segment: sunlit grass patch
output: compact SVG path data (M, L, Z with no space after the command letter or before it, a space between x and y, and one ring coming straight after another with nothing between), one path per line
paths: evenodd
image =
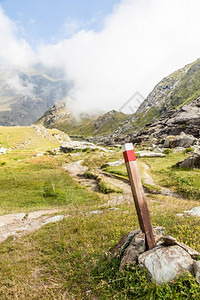
M34 233L15 241L11 239L3 243L0 249L0 264L1 270L0 277L1 281L0 290L0 296L4 295L6 299L12 299L17 297L21 299L74 299L93 299L97 298L104 299L180 299L180 294L187 299L186 295L198 299L200 288L193 277L189 275L163 286L157 286L151 283L145 276L145 271L137 267L132 267L119 274L119 258L108 259L108 252L127 231L138 228L137 216L133 205L124 204L120 206L118 210L103 209L101 214L90 214L89 206L84 212L78 211L67 218L57 223L47 225ZM197 250L200 250L199 232L200 226L197 218L180 219L170 210L155 207L149 203L152 216L152 224L165 226L168 234L171 234L180 241L192 246Z
M68 173L58 166L52 157L39 157L31 158L33 157L19 161L13 160L7 161L6 165L1 166L0 179L0 208L1 212L9 212L22 210L30 210L44 208L64 206L74 202L74 205L88 205L92 199L93 202L98 202L98 194L93 194L85 189L80 187L68 174ZM54 191L54 194L49 192Z
M60 208L67 217L59 222L45 225L40 229L21 238L10 238L0 245L0 299L123 299L189 299L198 299L200 292L200 287L192 276L188 275L160 287L152 283L145 277L145 272L137 267L131 267L119 274L119 258L109 258L109 251L119 241L122 236L131 230L139 228L138 220L134 204L124 203L120 205L104 205L113 197L88 191L72 179L67 172L62 169L62 164L77 160L77 157L64 154L56 156L46 155L38 157L34 155L21 152L7 155L1 157L5 165L0 166L0 206L1 212L16 211L31 211L43 208ZM182 217L175 215L196 206L197 202L160 195L154 195L148 194L147 199L152 224L156 226L164 226L169 234L173 236L178 240L200 251L200 223L198 217ZM156 182L163 184L162 180L168 177L171 171L171 166L179 157L169 154L169 158L153 158L143 160L151 166L150 171ZM100 157L98 153L94 152L81 155L88 165L97 163L99 167L105 158L113 161L120 154L110 153ZM125 164L116 169L122 173L126 176ZM138 159L141 174L143 173L142 160ZM92 172L87 172L90 177Z
M200 170L190 169L181 169L173 167L176 163L188 157L188 154L182 153L172 153L165 157L153 159L143 159L149 165L151 169L151 173L154 179L161 185L166 186L172 188L184 196L190 199L200 199L200 183L199 178L200 174Z

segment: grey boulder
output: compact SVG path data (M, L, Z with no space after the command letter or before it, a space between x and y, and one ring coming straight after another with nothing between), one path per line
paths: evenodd
M193 274L193 260L189 254L182 248L177 245L169 246L170 247L159 246L151 250L147 251L143 253L138 257L138 261L141 266L147 269L152 281L156 282L158 284L163 284L169 282L173 280L178 276L188 271Z

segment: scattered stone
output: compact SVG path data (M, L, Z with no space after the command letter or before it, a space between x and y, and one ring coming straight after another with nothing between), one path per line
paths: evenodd
M25 213L19 213L21 214L17 214L16 217L17 220L22 220L26 218L27 214Z
M186 211L183 212L186 213L192 216L196 216L200 217L200 205L199 207L195 207L190 210Z
M113 256L116 256L119 252L120 249L120 256L123 257L125 250L131 245L133 246L136 241L140 241L137 239L143 239L143 233L140 231L142 230L133 230L124 235L116 245L110 251ZM166 232L165 228L161 226L153 226L153 231L155 239L159 240L158 241L164 236L165 236ZM142 237L139 235L142 234ZM136 250L138 250L137 248L136 246Z
M135 248L134 246L129 246L125 251L123 258L121 261L119 271L120 271L127 265L132 264L136 264L139 254L139 253Z
M140 230L133 230L135 231L131 231L124 235L120 240L110 251L112 256L116 256L120 249L124 244L127 240L128 237L132 235L134 238L134 235L142 231ZM130 244L130 243L126 246L128 247Z
M120 255L122 258L125 254L127 248L128 250L128 248L131 244L135 237L136 236L142 233L141 231L135 231L135 232L129 235L128 236L125 242L121 248L120 251ZM137 250L136 248L135 250Z
M150 275L152 281L154 281L158 284L163 284L175 279L178 275L179 276L187 271L193 274L193 260L189 254L182 248L177 245L172 246L167 246L169 247L159 246L155 247L155 248L145 252L139 256L138 260L140 265L148 270L148 274Z
M176 245L176 239L173 237L169 235L164 237L163 238L164 242L163 243L164 246L169 246Z
M79 152L90 150L98 150L106 152L110 151L102 147L96 146L95 144L87 142L73 141L63 143L60 147L60 151L65 153L69 153L75 151L81 151Z
M154 236L158 235L159 236L165 236L166 234L166 229L164 227L160 226L153 226L153 232Z
M62 220L67 216L63 215L59 215L49 218L43 222L43 225L45 225L49 223L52 223L57 222Z
M195 261L195 259L193 263L194 269L194 271L197 282L200 284L200 261Z
M74 156L74 157L82 155L82 153L78 152L76 153L71 153L68 155L73 156Z
M189 168L193 168L200 169L200 155L196 154L191 156L190 156L185 159L186 160L181 161L174 165L174 167Z
M93 214L102 214L104 212L99 210L93 210L95 211L91 211L88 213L92 215Z
M186 245L177 241L175 238L169 235L164 237L163 238L164 241L162 245L164 246L168 246L177 245L184 249L192 258L195 258L200 255L200 253Z
M146 268L148 272L147 275L154 281L158 284L166 283L172 280L188 271L193 274L194 272L193 259L200 255L200 253L186 245L179 242L174 237L170 236L163 236L167 233L164 227L155 227L154 225L153 230L154 236L156 243L156 247L150 250L146 251L145 235L141 230L137 230L131 231L122 237L118 244L113 247L110 252L113 257L120 255L120 271L128 265L133 264L139 263L140 266Z
M44 155L44 151L43 153L37 153L36 156L39 157Z
M13 231L2 235L2 238L5 239L6 239L10 236L12 236L16 234L16 231Z
M0 227L2 227L6 225L4 223L0 223Z
M194 136L186 134L183 132L180 133L182 134L175 136L167 136L167 137L164 142L164 146L165 148L169 148L182 147L187 148L191 146L196 142L196 138Z
M175 147L173 150L174 153L181 152L182 152L186 149L183 147Z
M176 216L183 217L185 215L182 213L177 213Z
M166 155L161 152L144 151L139 151L135 153L139 156L137 157L165 157Z
M121 166L124 162L124 160L122 159L117 160L119 161L110 162L103 164L102 168L103 167L104 168L108 166Z
M0 155L8 153L7 152L7 148L1 147L0 150Z
M70 163L64 166L63 165L63 169L68 170L71 176L83 175L88 169L88 167L84 166L83 166L80 164L84 161L82 160L78 161L75 162L71 163Z

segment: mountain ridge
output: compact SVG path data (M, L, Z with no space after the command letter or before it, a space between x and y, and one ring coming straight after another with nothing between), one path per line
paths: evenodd
M12 126L19 125L23 126L30 125L36 121L46 110L59 100L63 100L67 95L69 91L73 84L63 79L55 79L45 74L33 73L34 72L23 71L16 69L9 69L1 68L0 71L0 125L5 126Z

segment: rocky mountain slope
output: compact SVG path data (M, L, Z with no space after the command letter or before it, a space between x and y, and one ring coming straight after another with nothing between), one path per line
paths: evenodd
M71 135L75 135L85 137L93 136L93 137L97 136L106 135L110 134L115 131L121 126L128 120L130 119L130 116L123 113L113 110L104 114L100 116L90 116L86 114L81 114L78 119L72 116L72 115L67 108L66 103L61 101L57 103L52 107L48 110L45 113L35 124L41 124L48 128L57 128L60 130L62 130Z
M116 138L117 141L121 140L125 140L139 143L143 141L151 140L156 139L160 142L168 136L179 135L182 133L188 134L192 136L197 139L200 139L200 96L199 96L189 104L186 104L175 110L169 110L160 117L159 119L145 125L142 129L135 133L130 133L125 137L127 138L121 137Z
M64 80L55 79L51 78L46 75L41 73L36 74L27 72L23 70L11 69L7 69L1 68L0 71L0 125L6 126L21 125L29 125L36 121L46 110L58 101L65 98L72 84Z
M97 117L82 116L79 121L75 120L66 109L63 104L56 105L46 112L39 122L49 128L55 127L64 131L72 135L80 135L84 137L94 137L89 140L104 143L112 144L119 141L123 141L133 137L139 136L145 132L149 128L153 128L147 134L159 135L152 132L154 130L158 131L158 125L155 127L156 120L163 132L159 131L159 134L164 135L164 131L168 134L178 134L182 131L189 132L193 132L196 137L198 134L198 109L197 98L200 93L200 59L190 64L166 77L159 82L148 96L146 100L142 103L134 115L127 115L113 110L101 116ZM172 117L171 127L163 125L167 122L168 126ZM178 125L174 123L174 120L179 120ZM181 114L180 119L178 114ZM186 117L182 118L183 114ZM194 129L194 124L197 124Z
M148 96L146 100L140 105L134 116L133 120L138 122L137 123L145 126L145 123L150 122L151 120L159 117L163 114L170 109L175 109L196 99L200 92L200 58L198 60L192 63L187 65L181 69L171 74L163 79L157 84L153 90Z

